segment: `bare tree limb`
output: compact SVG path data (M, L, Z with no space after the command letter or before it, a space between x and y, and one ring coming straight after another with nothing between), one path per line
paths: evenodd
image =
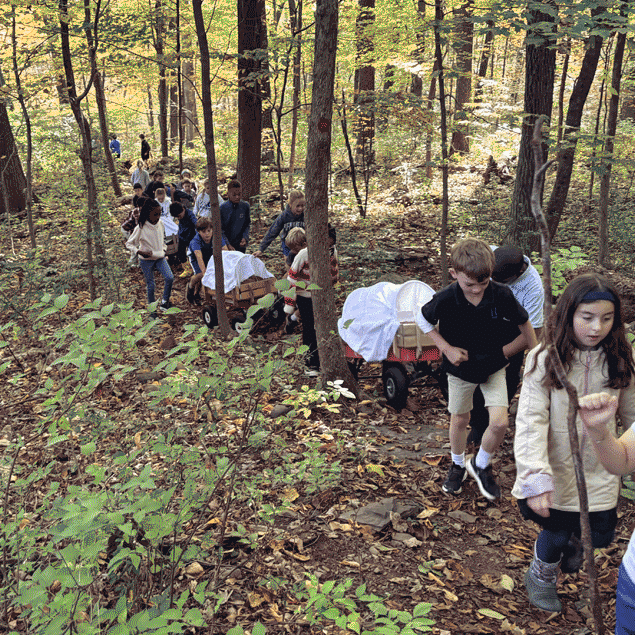
M587 491L576 423L576 417L579 406L577 391L568 379L553 340L553 330L549 326L549 317L551 313L552 292L549 230L540 203L540 194L545 173L553 161L544 163L542 152L542 127L545 117L541 115L535 123L531 144L535 163L534 179L530 201L531 210L540 231L543 268L543 283L545 295L545 317L547 324L545 334L548 354L558 380L565 389L569 398L567 421L570 443L575 472L580 504L580 512L581 534L591 594L591 606L597 634L601 635L605 632L597 579L597 573L592 544Z

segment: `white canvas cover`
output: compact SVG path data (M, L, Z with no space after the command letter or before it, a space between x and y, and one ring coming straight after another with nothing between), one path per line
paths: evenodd
M338 331L343 341L367 362L384 361L387 356L401 322L415 322L415 314L434 296L434 290L423 282L412 280L400 285L384 282L355 290L347 298L343 307L342 316L338 321Z
M224 289L225 293L230 291L252 276L258 276L264 279L274 277L266 268L264 262L250 254L246 254L236 251L222 251L224 278ZM208 262L207 268L202 280L202 284L209 289L215 290L215 269L213 257Z

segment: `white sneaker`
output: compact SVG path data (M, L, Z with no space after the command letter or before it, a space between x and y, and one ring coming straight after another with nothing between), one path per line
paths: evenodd
M320 371L319 371L315 369L307 368L304 372L304 376L307 377L316 377L320 376Z

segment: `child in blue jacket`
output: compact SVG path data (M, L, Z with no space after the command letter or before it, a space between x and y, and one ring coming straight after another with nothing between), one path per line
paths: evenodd
M277 236L281 234L281 246L285 259L288 255L290 250L285 241L286 237L291 229L295 227L305 228L304 215L304 210L306 202L303 192L299 190L291 190L289 193L289 200L284 212L278 216L267 232L254 256L261 257L264 252Z

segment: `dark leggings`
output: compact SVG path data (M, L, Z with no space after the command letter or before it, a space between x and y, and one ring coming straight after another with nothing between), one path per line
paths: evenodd
M303 337L302 338L303 344L309 347L306 360L306 365L310 368L319 370L320 366L319 357L317 347L317 338L315 329L312 299L297 294L296 299L296 304L299 311L302 322Z
M568 512L550 508L550 516L546 518L539 515L529 508L525 498L518 501L518 507L524 519L534 521L543 528L536 541L536 556L545 563L554 563L560 561L562 554L573 535L580 539L581 533L579 512ZM614 508L606 511L596 512L590 512L590 520L592 544L594 548L605 548L612 542L617 522L617 512Z

